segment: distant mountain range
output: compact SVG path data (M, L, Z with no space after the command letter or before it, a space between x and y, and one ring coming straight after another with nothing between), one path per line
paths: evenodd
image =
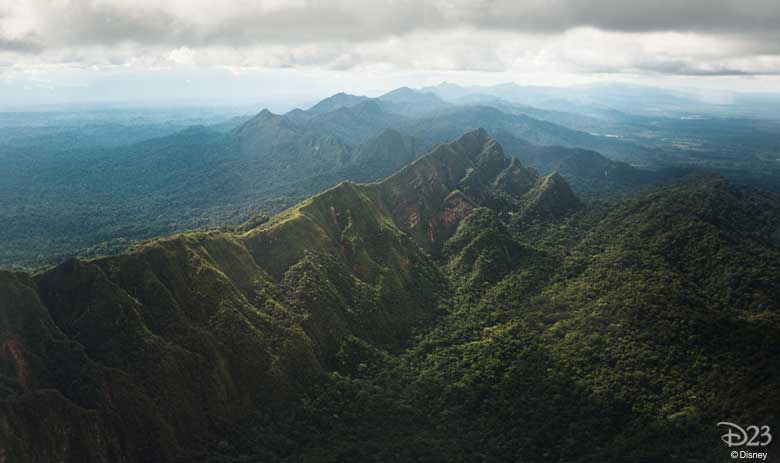
M448 101L461 101L476 96L492 98L546 110L581 114L596 118L616 122L634 117L676 117L695 114L719 117L757 117L777 120L780 109L780 100L774 95L709 91L694 89L687 91L623 83L602 83L563 87L554 86L522 85L507 83L489 86L465 86L444 82L436 86L424 87L421 91L433 93Z
M99 130L101 143L91 146L68 131L73 141L64 147L58 137L35 146L34 138L26 138L0 153L7 168L0 172L0 220L9 225L0 229L0 266L35 268L55 263L70 255L97 255L120 251L133 242L182 230L234 226L261 214L272 214L344 180L369 182L381 179L435 146L473 129L484 128L502 143L510 156L516 156L543 175L558 171L579 195L590 198L623 194L678 178L693 170L712 169L738 181L779 189L780 164L772 155L780 140L770 121L684 118L625 113L633 91L611 91L600 101L601 91L593 88L588 99L573 91L505 86L481 88L458 87L450 84L419 90L402 87L375 98L340 93L324 99L307 110L296 109L280 115L264 110L252 116L236 117L214 124L200 125L134 143L140 133L116 136L117 126ZM668 106L683 97L650 92L644 95ZM155 127L149 134L165 133L166 127Z

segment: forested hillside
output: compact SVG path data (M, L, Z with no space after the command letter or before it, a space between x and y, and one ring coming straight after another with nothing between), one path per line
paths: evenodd
M704 176L610 203L582 202L559 173L540 174L512 158L485 131L477 129L418 158L408 138L388 133L389 144L417 159L378 184L342 183L274 216L237 230L188 233L150 241L125 254L91 260L73 259L39 274L0 272L0 448L5 461L115 462L120 461L487 461L681 461L730 461L715 423L724 420L777 426L780 378L780 283L780 209L775 195L735 187L718 176ZM286 131L285 122L276 120L273 130Z

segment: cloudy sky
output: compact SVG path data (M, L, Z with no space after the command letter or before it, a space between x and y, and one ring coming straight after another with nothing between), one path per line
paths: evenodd
M341 90L372 95L400 85L423 86L446 80L466 84L488 84L512 81L524 84L566 85L616 81L713 90L780 91L780 1L774 0L361 0L0 0L0 103L11 104L81 101L254 100L302 101Z

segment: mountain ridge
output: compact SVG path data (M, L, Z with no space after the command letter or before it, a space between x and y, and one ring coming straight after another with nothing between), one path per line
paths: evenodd
M378 183L341 183L245 230L183 233L146 242L130 253L88 260L72 259L36 275L0 271L0 447L11 461L239 461L251 458L273 461L390 461L398 454L411 461L548 461L541 448L563 461L657 461L672 447L684 461L705 452L708 462L717 458L715 421L727 415L744 422L775 423L778 378L777 271L780 242L776 232L780 214L775 196L739 191L716 177L671 186L614 204L580 203L560 174L540 175L509 156L482 128L433 149ZM768 381L758 389L749 374L760 369ZM548 427L567 429L564 440L550 435ZM408 142L398 133L387 133L393 143Z
M70 412L55 418L67 432L52 437L50 449L61 448L64 454L21 446L33 441L23 401L4 399L12 411L2 422L23 434L2 442L13 457L22 460L33 455L48 459L76 458L93 461L129 458L167 458L188 439L205 439L214 429L207 422L232 422L249 409L284 402L333 366L340 346L351 335L385 349L397 349L411 334L410 328L431 319L445 285L441 275L421 249L439 247L476 205L455 191L470 165L485 169L478 161L490 152L511 163L482 129L436 149L380 183L358 185L346 181L238 235L215 231L180 234L143 244L129 254L83 261L73 259L35 276L0 273L4 345L21 346L0 356L4 371L15 372L17 393L52 388L62 392L55 400L59 407L83 407L93 410L86 419ZM45 332L8 322L9 311L20 306L14 299L19 290L28 295L30 308L51 327ZM83 397L83 390L101 390L101 380L111 389L120 388L141 407L111 412L109 396ZM87 428L122 429L89 444L75 430L87 419ZM59 366L49 350L60 342L72 343L74 355ZM132 437L141 430L122 423L137 422L157 437ZM77 383L76 389L67 389L63 380ZM92 371L79 379L78 372L87 368ZM253 352L248 357L236 357L236 352ZM28 344L34 338L43 339L43 344ZM417 187L407 191L411 178Z
M635 148L618 141L571 130L531 118L478 107L461 107L430 100L432 95L405 89L400 102L338 94L314 111L294 110L282 115L263 110L250 117L239 117L216 127L192 127L173 134L117 148L70 152L65 155L43 160L14 156L11 161L15 175L3 175L0 214L8 225L0 233L7 245L0 253L0 265L27 268L42 268L70 255L92 256L124 249L136 241L184 230L238 225L260 212L275 213L344 179L366 182L382 179L422 153L477 127L484 127L497 137L501 129L537 142L602 148L630 159ZM388 139L377 145L385 130L399 131L406 141ZM597 182L590 179L586 185L600 195ZM580 184L574 182L575 191L581 194Z

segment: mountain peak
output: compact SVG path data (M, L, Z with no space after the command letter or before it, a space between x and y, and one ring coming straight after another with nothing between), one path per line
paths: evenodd
M457 140L457 143L465 146L473 150L475 147L484 145L491 141L496 142L488 136L487 131L483 128L478 128L465 133Z
M322 114L347 107L352 107L368 99L368 97L339 92L322 100L307 110L308 113L313 114Z
M393 97L413 95L421 93L406 86L403 86L387 92L379 97L379 99L393 98Z
M284 116L278 114L272 113L269 109L265 108L259 112L253 117L243 125L246 126L256 125L259 123L263 123L267 121L276 121L284 119Z
M556 171L538 179L535 187L523 196L522 200L521 215L522 219L554 219L567 215L580 207L581 203L574 193L566 180Z
M417 116L446 108L450 105L433 92L413 89L406 87L400 87L376 98L385 110L407 116Z
M460 222L477 206L487 205L497 177L510 163L499 144L489 136L485 130L481 128L466 133L456 140L439 146L427 154L419 158L379 184L387 209L391 210L395 221L401 229L413 236L420 245L435 252L449 235L454 232Z
M378 99L382 101L395 102L395 103L417 101L421 100L428 101L434 101L443 102L438 96L433 93L425 91L417 90L404 86L381 95Z
M406 136L394 129L387 128L377 135L365 141L354 151L353 162L361 165L372 171L380 170L384 172L393 172L414 160L417 154L416 143L414 137Z

